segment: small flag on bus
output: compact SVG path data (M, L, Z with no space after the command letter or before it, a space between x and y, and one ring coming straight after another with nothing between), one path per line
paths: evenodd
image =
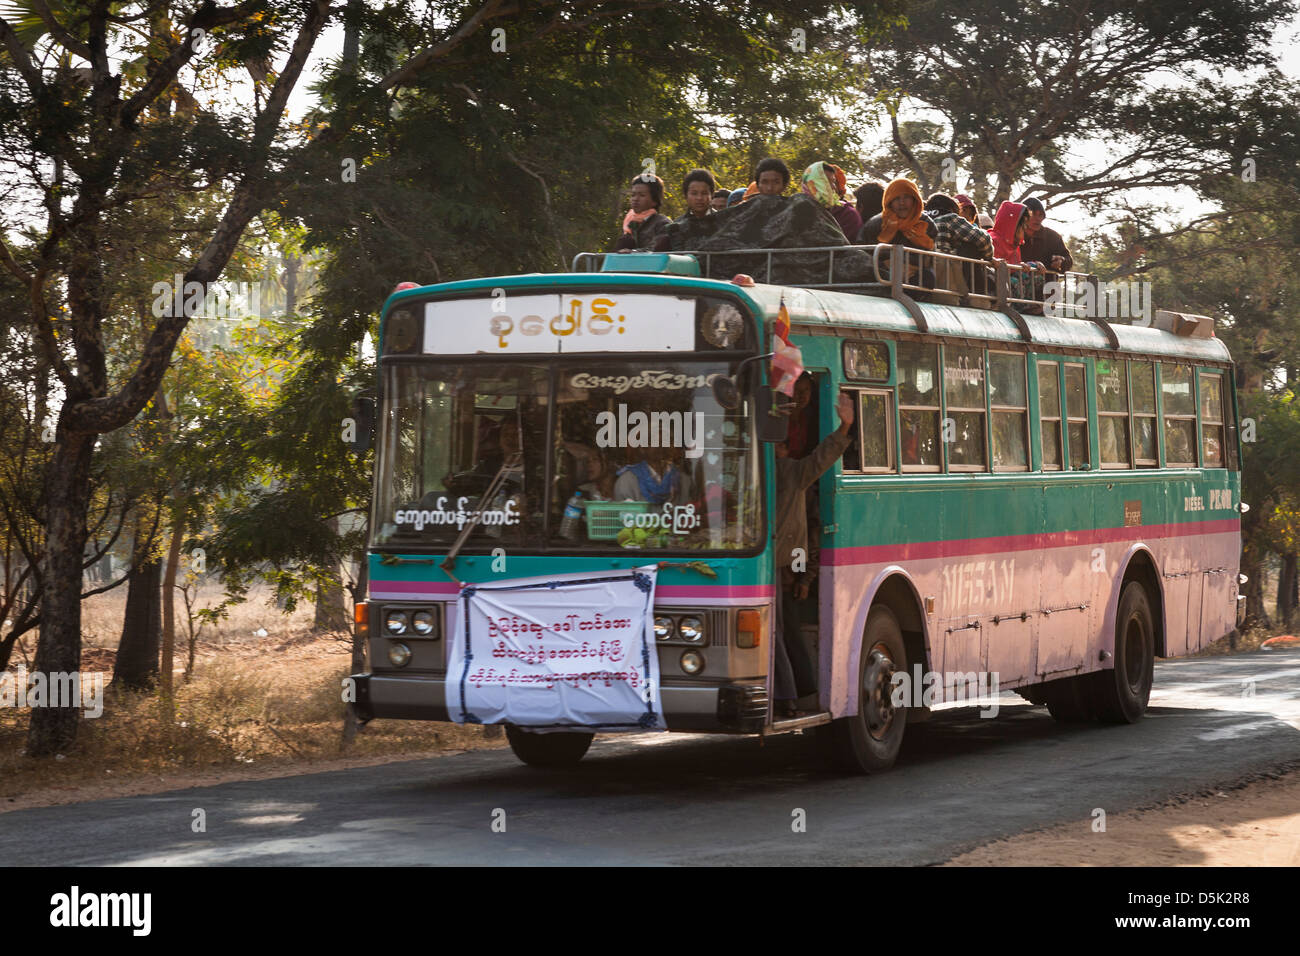
M795 383L804 371L801 350L789 342L790 321L783 295L773 330L773 351L771 379L775 382L775 391L792 397Z

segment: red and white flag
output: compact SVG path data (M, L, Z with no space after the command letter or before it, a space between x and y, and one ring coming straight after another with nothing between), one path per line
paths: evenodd
M794 385L804 371L801 350L789 342L790 324L788 312L782 296L773 332L773 356L771 364L771 379L775 384L776 391L789 396L793 395Z

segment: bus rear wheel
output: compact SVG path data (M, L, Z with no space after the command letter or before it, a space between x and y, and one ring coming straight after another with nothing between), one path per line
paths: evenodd
M866 623L859 662L858 713L834 721L823 729L830 759L837 768L853 773L867 773L887 769L894 763L901 747L907 719L907 709L895 707L892 700L893 676L896 672L907 672L908 664L905 645L900 627L893 612L881 604L871 608Z
M1155 634L1153 618L1145 588L1139 581L1129 581L1122 591L1116 615L1115 631L1114 668L1092 673L1092 696L1098 717L1105 723L1135 723L1147 710L1153 679Z
M595 734L577 732L531 733L512 725L506 725L506 734L510 747L518 759L529 766L556 768L576 766L590 747Z

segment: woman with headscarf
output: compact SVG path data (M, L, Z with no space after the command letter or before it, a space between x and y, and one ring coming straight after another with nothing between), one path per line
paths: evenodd
M663 197L663 182L658 176L642 173L632 179L630 187L630 208L623 221L623 232L614 247L614 252L625 252L651 249L670 221L668 217L659 212Z
M857 245L900 244L906 247L929 251L934 251L937 230L932 220L924 213L922 197L916 184L907 178L898 178L888 183L882 199L882 212L867 221L856 237ZM922 268L919 283L931 288L935 285L933 268ZM914 282L917 277L912 269L907 281Z
M856 209L845 200L846 177L842 169L830 163L818 162L808 167L803 173L800 190L828 210L846 237L850 239L857 235L862 226L862 220Z
M1025 240L1028 212L1024 204L1008 201L1001 202L992 228L989 233L993 243L995 257L1004 260L1010 265L1015 266L1023 264L1040 273L1044 268L1041 263L1035 262L1022 263L1021 248ZM1023 298L1036 298L1026 280L1030 277L1018 269L1011 269L1012 297ZM1041 276L1036 276L1032 288L1038 288L1041 282Z

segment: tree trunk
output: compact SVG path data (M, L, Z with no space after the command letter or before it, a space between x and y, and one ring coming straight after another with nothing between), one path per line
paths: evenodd
M46 542L41 600L42 623L33 670L46 674L79 672L80 662L82 560L87 536L86 518L90 492L90 467L96 436L82 433L72 434L61 428L46 478ZM75 741L80 715L79 707L33 707L30 720L26 748L28 755L35 757L51 756L70 748Z
M183 517L184 509L181 502L177 502L176 514L182 516L175 519L168 551L166 571L163 581L162 602L162 634L160 672L160 685L165 698L170 699L174 692L173 681L175 637L175 587L185 522Z
M1278 620L1284 627L1289 628L1293 625L1298 598L1297 591L1300 584L1297 574L1297 553L1291 552L1282 555L1282 564L1279 576L1276 600L1276 615Z
M999 170L997 176L997 184L996 191L991 205L995 213L1002 202L1006 201L1010 198L1010 194L1012 181L1012 173L1007 170Z
M159 655L161 635L161 592L162 562L160 558L151 556L152 542L139 542L136 549L136 559L128 580L128 590L122 635L117 654L112 682L112 686L132 690L149 690L156 685L159 673Z
M325 632L333 632L347 630L349 623L342 584L337 564L332 570L330 578L318 586L316 591L315 614L313 630ZM338 535L338 519L334 518L327 522L333 534Z

